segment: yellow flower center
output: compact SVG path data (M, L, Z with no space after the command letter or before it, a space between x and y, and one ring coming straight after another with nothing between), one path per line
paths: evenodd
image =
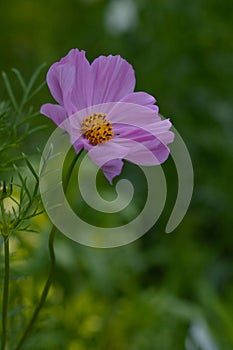
M107 115L102 113L96 113L96 112L88 116L83 119L81 125L81 129L85 138L89 140L91 144L95 145L109 141L114 135L114 132L112 131L113 127L111 122L107 120Z

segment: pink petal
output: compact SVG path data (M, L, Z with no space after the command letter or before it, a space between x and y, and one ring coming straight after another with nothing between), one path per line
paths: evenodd
M134 92L122 98L120 102L125 102L137 104L153 109L157 114L159 110L159 108L155 104L156 101L154 97L147 93L143 92Z
M74 143L73 142L73 146L75 150L75 151L77 154L84 148L83 143L82 141L84 140L80 139L78 140ZM71 142L72 144L72 141Z
M84 148L85 149L89 151L89 150L93 148L93 147L89 142L87 139L85 139L82 135L77 139L75 141L71 139L71 143L72 143L75 150L77 154Z
M51 66L47 74L47 82L51 93L57 102L63 106L66 110L69 116L70 115L83 108L90 104L91 104L92 94L92 83L91 76L90 65L88 61L85 56L85 52L77 49L72 49L65 57Z
M51 93L54 98L59 104L63 104L63 94L59 80L57 69L58 65L59 67L59 62L56 62L49 68L46 79L47 81L48 86Z
M110 55L106 57L105 56L101 56L94 60L91 66L91 72L93 80L93 95L92 104L97 104L105 102L112 102L121 100L125 96L133 92L135 85L135 75L134 71L132 67L126 60L122 59L119 55L115 56Z
M40 110L40 113L50 118L55 124L59 126L61 124L66 120L67 116L65 109L59 105L52 104L48 103L43 105Z
M129 124L133 126L142 127L146 129L148 125L153 124L162 120L159 116L155 111L150 108L146 108L146 107L138 104L121 102L116 102L118 103L113 103L110 111L108 116L110 121L113 123L116 123Z
M104 164L101 168L105 176L110 183L111 185L112 183L113 178L120 174L122 170L123 165L124 165L123 161L120 159L114 159L116 160L111 160Z
M47 82L51 93L54 98L59 104L64 105L64 97L68 95L72 90L74 82L75 72L75 67L70 58L71 52L68 55L63 58L58 62L54 63L50 68L47 74Z
M168 129L170 129L172 125L169 119L164 119L155 123L148 126L148 127L153 135L155 135L162 143L167 144L172 143L174 140L174 134L173 132Z
M163 163L167 158L169 154L169 150L168 147L152 134L142 129L129 126L129 127L122 128L121 132L119 128L120 135L114 138L114 143L120 146L128 149L128 154L123 158L139 165L143 165L148 166L157 165Z
M90 157L97 166L101 167L108 162L117 159L122 159L127 155L128 151L127 147L126 146L117 144L113 141L115 139L111 139L111 140L105 143L99 144L95 146L91 146L93 147L89 150L89 155Z
M91 67L89 62L85 56L85 51L78 51L77 49L72 51L72 63L75 68L75 79L73 88L71 96L72 102L77 109L73 112L81 110L86 107L92 105L93 85L91 73Z

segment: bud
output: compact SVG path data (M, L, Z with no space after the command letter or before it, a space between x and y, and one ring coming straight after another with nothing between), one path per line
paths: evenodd
M12 184L11 182L9 186L7 186L5 180L1 181L0 182L0 200L2 200L6 198L11 196L12 192Z

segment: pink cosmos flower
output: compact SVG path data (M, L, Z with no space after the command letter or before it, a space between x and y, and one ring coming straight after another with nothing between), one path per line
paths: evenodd
M41 108L41 113L50 118L55 124L64 129L70 134L71 142L78 154L82 148L86 149L94 162L100 167L111 184L115 176L121 174L124 159L140 165L150 166L160 164L166 160L169 154L168 144L174 140L174 135L170 130L171 124L169 120L160 118L154 97L144 92L134 92L135 84L135 74L132 66L118 55L100 56L90 64L85 56L85 52L73 48L65 57L51 66L47 74L47 82L52 95L59 104L44 104Z

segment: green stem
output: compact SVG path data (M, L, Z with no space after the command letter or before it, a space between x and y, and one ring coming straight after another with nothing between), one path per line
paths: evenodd
M2 333L1 350L4 350L6 345L7 339L7 313L8 309L9 289L9 283L10 269L9 248L9 241L8 228L5 213L3 201L3 198L0 202L3 224L3 230L2 232L4 240L4 260L5 268L3 292L2 305Z
M18 344L15 349L15 350L19 350L22 346L27 338L37 318L39 313L43 306L45 302L50 288L53 280L53 276L55 269L55 265L56 261L54 249L54 240L57 227L54 224L50 232L49 241L50 266L50 268L48 277L43 289L40 299L37 306L34 311L32 316ZM79 157L81 153L77 154L70 165L63 187L64 189L64 193L67 190L72 173L73 170L78 158Z
M54 270L55 270L55 264L56 262L54 249L53 245L55 236L56 228L53 224L51 231L50 230L49 243L50 264L49 276L48 274L47 280L42 291L40 299L24 332L16 348L14 349L18 350L20 349L30 333L33 326L37 318L39 313L43 306L47 297L50 287L52 283Z

